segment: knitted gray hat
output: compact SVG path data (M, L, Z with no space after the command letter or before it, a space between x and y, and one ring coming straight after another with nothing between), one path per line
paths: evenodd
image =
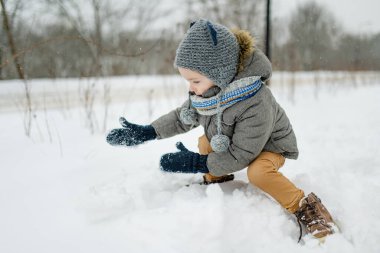
M186 68L198 72L207 77L222 89L227 87L237 73L239 58L239 44L234 34L226 27L222 25L214 23L208 20L200 19L198 21L192 22L184 38L177 49L174 65L176 67Z

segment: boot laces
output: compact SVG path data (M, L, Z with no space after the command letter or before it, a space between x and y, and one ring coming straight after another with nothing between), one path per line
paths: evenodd
M297 218L297 222L299 226L300 230L300 234L299 236L298 243L299 243L302 237L302 228L301 223L302 223L308 228L316 224L320 224L324 226L326 226L326 222L325 220L318 211L316 206L317 202L311 202L306 199L305 200L305 201L301 200L302 204L300 208L295 214Z

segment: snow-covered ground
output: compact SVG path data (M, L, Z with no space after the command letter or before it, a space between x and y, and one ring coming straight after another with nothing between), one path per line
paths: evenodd
M187 182L200 179L201 175L165 174L158 169L159 158L162 154L175 151L175 142L180 141L196 152L197 139L202 133L202 129L198 128L186 134L159 141L154 141L135 148L117 148L109 146L105 141L105 134L96 133L92 135L85 125L85 113L82 107L42 108L34 114L31 139L24 136L23 115L15 110L2 110L0 120L0 253L83 252L128 252L132 253L145 252L166 253L223 252L380 252L378 240L380 236L380 133L380 82L363 85L335 85L324 83L316 94L314 85L303 85L297 88L293 99L289 100L289 88L274 84L272 91L290 118L298 139L300 156L297 161L288 160L281 171L307 193L313 191L318 195L331 212L341 229L341 233L328 237L326 242L321 246L306 236L304 245L297 244L298 228L294 218L261 191L248 184L245 170L236 174L237 181L220 185L184 187ZM118 100L109 106L107 130L118 126L118 117L123 116L135 123L145 124L178 105L187 97L183 94L174 96L170 99L161 96L148 102L140 99ZM93 107L99 118L104 109L99 103ZM6 88L13 82L0 82L0 91ZM128 83L131 79L118 78L117 84Z

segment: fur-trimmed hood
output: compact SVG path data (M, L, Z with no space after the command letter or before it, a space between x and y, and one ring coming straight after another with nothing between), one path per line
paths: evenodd
M272 71L272 67L270 62L262 51L256 47L255 39L250 35L248 31L242 30L232 30L236 37L240 46L238 72L233 81L239 80L239 79L251 76L261 76L262 81L266 81L271 77Z

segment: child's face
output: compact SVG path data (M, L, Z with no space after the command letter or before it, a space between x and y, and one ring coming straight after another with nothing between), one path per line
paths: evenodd
M189 91L194 93L199 96L201 95L210 88L216 85L211 81L211 80L199 73L191 70L179 67L178 69L182 77L184 77L189 83Z

